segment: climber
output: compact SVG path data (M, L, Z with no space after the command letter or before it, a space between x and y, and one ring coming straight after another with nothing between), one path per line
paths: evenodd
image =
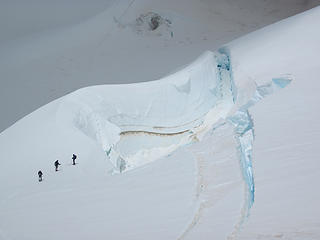
M76 164L75 161L77 158L77 157L74 153L72 157L73 163L71 164L75 165Z
M43 174L41 170L38 171L39 182L43 181L42 180L42 178Z
M55 166L55 171L58 171L58 166L61 165L57 159L54 164Z

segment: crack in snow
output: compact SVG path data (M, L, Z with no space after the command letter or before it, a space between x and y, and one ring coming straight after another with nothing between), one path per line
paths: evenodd
M253 119L249 113L248 109L265 97L274 93L277 89L286 87L292 80L289 76L281 78L275 78L269 83L257 87L254 96L249 101L239 108L239 110L231 116L227 118L227 122L233 126L234 130L234 134L237 141L239 157L243 180L246 184L245 191L245 200L241 209L239 219L235 225L233 230L227 238L229 240L236 238L243 224L250 214L250 210L253 205L255 197L255 188L252 161L252 154L254 138L254 128ZM176 239L180 240L184 239L198 223L206 207L209 203L209 201L204 201L200 198L205 186L203 172L205 165L201 159L202 158L197 157L198 173L198 182L196 190L196 196L198 200L197 210L190 224L186 228L179 238ZM225 124L220 124L212 130L211 135L217 129ZM227 184L225 183L221 185Z

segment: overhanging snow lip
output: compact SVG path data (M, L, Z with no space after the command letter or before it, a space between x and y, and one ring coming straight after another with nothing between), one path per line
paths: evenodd
M231 74L231 66L229 56L218 52L215 53L207 51L196 60L185 68L160 80L151 82L134 84L103 86L94 86L78 90L69 96L70 102L78 106L76 111L78 115L74 118L76 123L80 118L82 123L76 124L79 129L86 128L85 132L95 131L89 135L96 139L102 146L108 157L112 156L112 149L117 142L105 138L109 138L108 129L104 130L104 126L107 120L109 128L113 126L117 128L113 139L121 140L119 136L139 134L167 137L181 135L184 137L188 132L194 136L197 131L208 131L213 123L219 120L219 116L208 117L208 113L218 105L225 104L224 109L221 113L217 110L213 114L222 114L224 118L228 112L225 108L231 109L231 105L234 104L233 80ZM176 105L178 111L170 109L160 113L154 111L159 107L163 100L170 101L166 99L172 94L172 102L181 101L184 105ZM126 95L113 98L113 93L120 89L124 90L132 95L133 101L137 102L132 109L125 107L121 110L122 104L133 102ZM140 101L144 97L148 97L150 88L156 88L150 93L154 93L151 107L149 101ZM140 97L139 92L144 94Z
M161 78L148 81L144 82L129 83L119 84L112 84L114 83L109 84L105 84L93 85L81 88L78 89L64 96L65 97L75 94L80 94L85 91L95 90L96 88L100 88L104 86L106 86L109 88L116 88L112 90L116 90L118 88L132 87L139 88L145 86L150 86L156 83L163 84L172 82L172 78L176 75L183 73L190 70L195 65L200 61L205 58L208 57L212 57L214 56L214 52L209 50L207 50L201 54L198 58L190 63L184 66L177 69L171 73L163 76Z

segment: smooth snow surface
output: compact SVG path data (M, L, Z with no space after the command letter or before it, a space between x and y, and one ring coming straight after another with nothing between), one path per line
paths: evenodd
M318 81L320 65L318 59L320 36L318 26L320 11L319 7L255 32L232 42L213 52L207 51L192 63L176 72L158 80L139 84L93 86L80 89L56 100L30 114L0 134L0 158L1 164L0 185L0 239L8 240L67 239L282 239L320 239L320 196L316 185L319 179L320 169L318 147L320 143ZM59 171L55 173L53 163L58 158L62 164ZM44 182L37 182L37 172L40 168L44 174ZM73 153L78 155L77 164L73 167L71 158ZM119 18L117 24L131 24Z

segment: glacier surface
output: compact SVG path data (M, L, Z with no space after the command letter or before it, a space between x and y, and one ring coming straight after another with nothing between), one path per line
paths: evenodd
M249 211L254 202L255 194L254 178L252 162L252 153L254 137L254 125L248 109L263 98L288 85L291 80L289 76L274 78L270 82L258 86L255 82L251 82L249 87L237 87L233 79L232 66L229 52L227 48L222 48L215 52L206 52L190 65L179 71L159 80L145 83L124 85L95 86L81 89L69 95L63 99L58 112L63 124L69 124L98 143L105 153L106 158L111 162L114 168L113 173L121 173L141 166L171 154L180 147L202 140L206 134L214 134L215 130L226 123L231 124L234 128L234 136L238 143L238 148L240 168L246 186L246 199L244 208L245 216L249 216Z

